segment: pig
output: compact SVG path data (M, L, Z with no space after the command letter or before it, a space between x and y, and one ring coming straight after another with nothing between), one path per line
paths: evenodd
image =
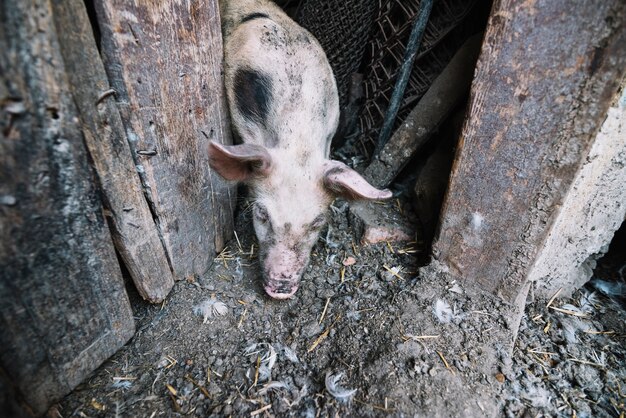
M344 163L329 159L331 141L337 128L339 117L338 93L333 73L323 50L315 38L292 20L274 3L264 0L233 0L220 2L224 40L225 84L233 131L240 141L239 145L225 145L212 141L209 146L209 162L212 169L227 180L247 183L253 203L253 225L259 243L264 291L273 299L290 299L297 291L301 277L309 262L311 251L327 221L326 214L335 197L376 200L391 198L390 190L378 190Z

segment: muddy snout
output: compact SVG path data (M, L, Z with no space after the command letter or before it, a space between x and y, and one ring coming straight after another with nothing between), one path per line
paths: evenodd
M295 279L271 279L266 277L264 280L264 289L267 294L272 298L277 299L286 299L291 298L295 294L298 289L299 282L299 278Z
M309 261L308 255L304 257L293 251L281 251L273 248L262 261L263 267L263 286L265 291L271 298L278 299L287 299L292 297L298 289L301 277Z

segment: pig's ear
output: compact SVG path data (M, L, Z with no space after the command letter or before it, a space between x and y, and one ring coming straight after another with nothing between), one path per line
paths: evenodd
M332 193L350 200L357 200L361 199L368 200L380 200L387 199L392 197L392 192L388 190L379 190L371 185L360 175L355 171L346 165L338 161L327 161L325 164L324 183L325 187Z
M217 172L224 178L228 180L241 181L245 181L255 177L263 177L268 175L271 168L271 157L266 148L262 146L250 144L244 144L228 146L211 141L209 145L209 164L211 168Z

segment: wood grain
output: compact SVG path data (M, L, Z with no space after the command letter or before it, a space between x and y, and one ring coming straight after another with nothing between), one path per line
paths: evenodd
M102 205L95 176L89 164L76 109L69 88L48 1L43 0L0 2L0 330L0 364L5 385L17 389L17 396L24 409L41 415L50 403L58 400L70 391L133 335L134 322L108 228L102 212Z
M233 191L218 175L209 170L207 150L210 139L230 144L222 74L222 43L217 2L194 0L186 2L136 1L114 0L95 3L102 39L102 54L111 85L116 91L119 108L135 159L176 278L181 279L189 275L203 274L211 264L216 252L221 250L232 231Z
M493 7L471 93L469 112L463 130L443 211L439 237L434 246L434 255L460 277L510 301L523 299L527 276L575 175L588 153L626 68L626 3L619 0L596 2L581 0L544 0L522 1L497 0Z
M86 143L98 176L110 222L114 242L141 296L151 302L156 303L162 302L172 288L174 281L167 255L145 197L115 100L115 93L110 87L93 35L93 31L82 0L53 0L52 4L59 42L73 96L79 111Z

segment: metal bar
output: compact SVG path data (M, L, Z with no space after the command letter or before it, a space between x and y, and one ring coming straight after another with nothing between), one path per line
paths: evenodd
M393 127L413 66L432 8L433 0L421 0L418 15L413 26L405 52L402 65L399 74L392 96L375 149L374 155L378 155L390 137Z

